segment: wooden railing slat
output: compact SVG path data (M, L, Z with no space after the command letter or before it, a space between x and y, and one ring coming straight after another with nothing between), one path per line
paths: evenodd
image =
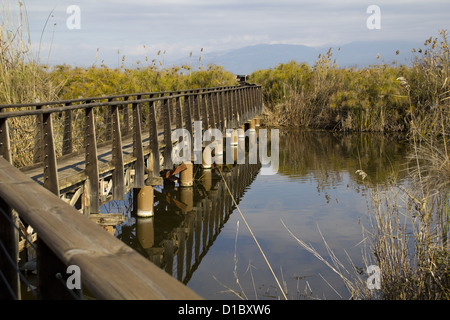
M99 178L98 163L97 152L96 137L94 117L94 107L85 109L85 156L86 154L85 169L86 175L88 176L90 193L89 192L90 213L99 213L99 191L98 184Z
M44 186L49 190L58 196L59 196L59 180L58 175L56 155L54 139L53 134L53 127L52 114L44 114L43 117L43 128L44 134L43 141L44 149L43 147L44 159Z
M123 200L125 195L124 178L124 164L122 148L122 140L120 124L119 117L119 113L118 106L113 106L110 113L110 118L109 122L112 122L112 140L111 144L112 148L112 161L114 165L114 169L112 173L112 181L113 185L112 190L112 195L114 200Z
M155 177L160 177L160 154L158 137L156 115L155 104L152 100L149 104L149 137L153 163L152 176Z
M169 280L173 278L156 267L120 241L111 236L57 197L60 191L56 153L63 153L65 162L72 154L82 155L83 150L73 153L74 143L78 147L73 127L82 127L84 142L84 159L79 161L85 168L76 173L84 176L75 183L82 188L82 209L86 215L99 212L99 157L104 161L104 146L112 143L112 162L108 162L108 170L102 165L101 177L106 179L112 173L114 200L123 199L125 191L124 162L122 139L130 139L126 135L131 125L129 117L133 117L133 157L126 157L128 166L131 162L135 170L134 187L143 187L145 174L141 111L148 119L149 145L153 159L152 177L160 177L160 145L158 129L156 103L161 103L160 116L163 125L164 169L173 169L172 156L172 124L179 128L187 128L193 137L193 121L203 121L203 131L213 128L221 129L238 127L262 112L261 86L238 86L159 93L148 93L31 104L18 106L35 107L27 110L0 112L0 198L5 208L13 208L29 223L34 226L41 240L46 263L53 260L52 265L78 264L83 270L83 279L91 291L102 298L113 299L145 298L149 299L200 298L180 283ZM8 118L28 116L36 118L36 129L34 133L34 162L38 162L32 170L43 170L43 188L9 164L12 160ZM199 212L204 212L202 234L204 246L210 240L221 221L221 217L208 217L209 205L205 204ZM62 133L63 141L55 141L52 122L62 118L61 126L54 129ZM84 110L84 126L75 120L81 114L72 110ZM167 250L165 258L169 267L175 253ZM126 273L132 274L131 279L122 277ZM98 122L94 117L95 113L102 118ZM0 105L0 111L5 111L7 107ZM148 104L150 110L140 110ZM185 267L180 263L178 273ZM183 233L179 240L183 241ZM50 293L43 296L51 297ZM103 150L100 156L98 150Z
M133 155L136 159L134 169L135 169L134 186L136 188L143 188L145 185L145 172L144 155L142 139L141 122L141 107L140 103L135 102L132 106L133 120Z
M68 111L64 111L64 125L63 142L62 153L63 155L72 153L73 151L73 127L72 114L72 110L66 110ZM66 106L70 105L70 103L66 103Z
M2 157L9 162L11 162L12 161L10 145L10 137L9 130L8 119L0 119L0 156Z
M171 170L173 166L172 159L172 142L171 135L172 131L171 124L171 105L172 99L165 99L163 102L162 109L164 129L164 141L165 145L164 150L164 169L168 169Z

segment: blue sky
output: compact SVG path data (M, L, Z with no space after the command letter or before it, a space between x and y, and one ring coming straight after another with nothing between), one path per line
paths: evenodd
M104 63L112 67L119 66L124 55L127 63L145 62L145 58L160 61L188 57L191 52L198 56L202 47L203 54L263 43L301 44L310 46L339 45L355 41L404 40L421 42L431 36L438 36L440 29L450 29L450 0L417 0L413 1L395 0L368 1L364 0L309 0L305 1L293 0L270 1L266 0L127 0L22 0L26 8L34 55L39 57L42 63L66 63L74 65L88 65ZM366 22L370 15L366 11L369 5L377 5L380 9L381 28L373 30L367 29ZM69 5L77 5L80 10L80 28L70 30L65 23L71 15L66 12ZM3 0L4 3L12 3L13 13L18 1Z

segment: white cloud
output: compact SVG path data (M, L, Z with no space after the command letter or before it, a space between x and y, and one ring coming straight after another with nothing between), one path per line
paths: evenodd
M450 4L449 0L399 0L395 1L383 0L375 1L381 8L381 30L371 31L366 28L367 8L370 4L374 4L372 0L345 0L341 1L329 0L314 1L282 0L275 1L261 0L158 0L147 1L137 0L124 1L114 0L59 0L43 0L37 1L25 0L34 46L42 40L41 48L49 48L52 42L51 56L58 60L69 59L73 61L85 56L95 57L97 47L115 62L117 49L129 56L136 57L155 54L153 50L166 50L167 55L185 56L203 47L210 52L261 43L286 43L312 45L339 44L347 43L356 40L395 39L421 41L425 38L437 34L440 28L450 29L448 15ZM79 5L81 10L81 30L69 30L64 26L67 18L66 7L73 4ZM44 25L52 10L54 10L45 30ZM142 49L145 44L148 50Z

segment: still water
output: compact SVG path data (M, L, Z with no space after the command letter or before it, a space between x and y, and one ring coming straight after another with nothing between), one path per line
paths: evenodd
M223 179L215 172L197 171L194 189L181 189L176 186L155 189L155 216L151 219L139 219L133 211L133 193L128 194L125 201L108 203L102 207L102 212L122 212L128 220L116 229L116 236L175 277L206 299L285 299L255 240L258 242L288 299L349 299L349 293L341 279L327 266L298 244L287 228L298 238L311 245L325 258L329 257L324 243L324 239L339 260L348 267L349 257L356 266L365 267L362 261L363 239L362 226L367 227L369 220L368 188L373 185L386 183L393 179L401 181L408 146L398 137L369 134L338 134L326 132L306 132L280 129L280 165L277 173L273 175L261 175L259 165L242 165L228 166L223 169ZM368 175L365 181L355 171L362 170ZM230 191L238 206L234 204L227 187Z

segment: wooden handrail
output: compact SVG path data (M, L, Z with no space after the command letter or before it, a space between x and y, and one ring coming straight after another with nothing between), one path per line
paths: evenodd
M111 100L121 98L128 99L132 97L144 96L151 95L162 95L167 94L171 96L178 95L184 95L197 94L201 92L218 91L227 90L231 88L242 87L246 86L241 85L239 86L228 86L220 87L200 88L172 91L145 92L128 94L91 97L83 98L60 100L56 101L38 102L32 103L10 104L0 104L0 109L9 108L36 107L52 105L65 104L71 104L79 102L83 102L97 100ZM249 86L255 86L254 84Z
M86 288L96 297L100 299L168 299L172 300L183 299L202 299L196 293L147 260L133 249L114 237L45 188L33 181L7 161L0 156L0 199L19 214L27 223L33 226L39 237L65 266L75 265L80 268L82 281ZM65 273L66 269L59 272Z
M0 105L0 109L9 108L32 107L36 107L39 109L33 110L25 110L2 112L0 114L0 119L36 115L55 113L73 110L85 109L95 107L114 106L132 103L135 100L110 100L106 102L92 102L92 100L105 100L109 97L98 97L94 98L77 100L71 100L53 101L42 103L35 103L16 105ZM218 88L213 91L201 91L194 93L188 93L150 98L142 98L136 101L141 103L161 101L177 98L210 94L212 92L225 92L236 88L236 90L242 90L246 88L260 87L258 86L235 86L237 87ZM65 104L63 107L41 108L45 106L56 105L60 105ZM136 96L155 95L155 93L144 93L142 94L136 94ZM83 104L70 104L75 101L87 103ZM119 97L127 97L126 95ZM170 93L169 91L164 93Z

